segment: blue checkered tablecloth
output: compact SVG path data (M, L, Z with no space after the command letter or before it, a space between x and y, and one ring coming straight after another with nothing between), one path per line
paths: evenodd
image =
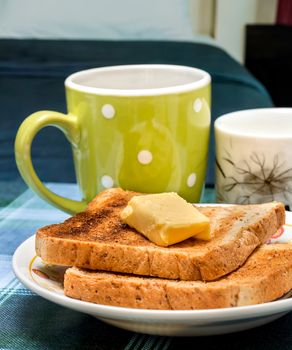
M35 233L39 227L49 224L63 221L68 215L54 208L39 198L32 191L28 190L0 211L0 349L108 349L167 349L170 344L170 338L156 337L124 331L105 324L90 316L61 307L39 297L24 287L16 278L12 270L11 260L14 252L21 242ZM70 184L47 184L56 193L78 199L78 193L77 186Z
M271 349L292 349L292 313L268 325L244 332L219 336L196 338L176 338L152 336L125 331L106 324L92 317L60 306L41 298L24 287L16 278L13 273L11 263L12 255L21 242L35 233L39 227L49 224L63 221L68 215L54 208L39 198L31 190L27 190L5 207L0 210L0 349L110 349L143 350L190 349L194 348L213 349ZM56 193L78 200L78 193L77 186L70 184L47 184ZM214 191L206 190L204 198L204 202L214 202Z

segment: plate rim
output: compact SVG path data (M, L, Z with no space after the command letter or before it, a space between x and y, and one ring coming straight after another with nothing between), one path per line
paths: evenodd
M218 321L229 320L246 319L256 317L262 317L278 313L282 313L292 311L292 298L280 300L254 305L215 309L195 310L167 310L139 309L91 303L85 301L77 300L49 290L30 279L20 270L26 267L18 262L21 254L25 253L26 247L34 245L35 235L32 235L19 245L15 251L12 258L12 264L13 270L16 276L26 287L40 296L50 301L69 308L99 317L121 320L127 320L132 319L144 321L147 319L158 321L163 321L167 320L168 323L178 322L198 321L210 320L214 322ZM292 221L292 212L286 212L287 217Z

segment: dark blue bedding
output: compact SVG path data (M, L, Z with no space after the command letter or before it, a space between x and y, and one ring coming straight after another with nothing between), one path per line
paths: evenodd
M38 110L51 109L66 113L64 87L64 79L73 72L94 67L123 64L152 63L160 63L186 65L200 68L209 72L212 77L212 126L216 118L225 113L237 110L251 108L268 107L272 106L272 102L264 87L243 67L222 50L216 47L204 44L177 42L141 41L71 41L37 40L0 40L0 104L1 108L0 123L0 181L21 181L15 164L13 146L16 132L20 124L26 116ZM56 128L46 128L39 133L34 142L32 151L34 164L41 179L47 181L75 182L75 178L70 147L64 136ZM214 184L214 139L212 130L207 181L208 186Z

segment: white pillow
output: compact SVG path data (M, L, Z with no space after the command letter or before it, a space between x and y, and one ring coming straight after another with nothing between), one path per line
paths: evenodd
M173 40L192 40L193 36L191 22L189 16L189 0L0 0L0 38L36 38L69 39L150 39Z

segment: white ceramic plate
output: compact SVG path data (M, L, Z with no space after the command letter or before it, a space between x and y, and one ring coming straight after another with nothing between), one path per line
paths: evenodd
M150 310L116 307L90 303L69 298L64 295L61 284L58 280L64 269L45 266L39 258L35 258L35 250L34 246L35 238L36 237L32 236L20 245L15 252L13 258L13 268L16 275L25 286L37 294L51 301L63 306L94 316L107 323L128 330L156 335L179 336L196 336L220 334L233 332L247 329L262 325L272 321L284 315L292 310L292 298L285 299L258 305L220 309L202 310L165 311L157 310ZM287 212L287 225L281 237L276 237L273 241L283 242L292 240L292 213ZM51 279L46 278L48 274Z

